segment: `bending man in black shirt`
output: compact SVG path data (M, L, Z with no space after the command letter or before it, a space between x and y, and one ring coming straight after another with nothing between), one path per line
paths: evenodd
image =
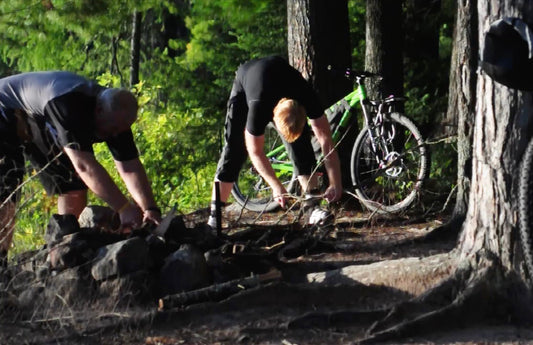
M225 203L230 195L232 187L248 154L254 166L272 189L275 200L284 208L287 192L276 176L263 150L265 128L271 120L286 141L290 143L289 152L303 190L309 191L316 187L316 179L309 178L316 163L310 139L310 129L306 122L308 117L312 129L321 147L330 184L323 197L330 202L340 199L342 192L339 159L333 145L329 124L315 92L298 71L293 68L281 57L268 57L250 61L240 66L237 71L228 103L225 128L225 145L218 164L215 180L220 182L220 201ZM217 226L213 212L215 208L215 192L213 188L211 207L212 211L208 224L212 227Z
M137 117L137 102L132 93L123 89L106 88L73 73L56 71L24 73L0 79L0 206L0 256L5 256L11 244L18 187L22 182L24 171L24 155L28 158L38 172L40 179L48 194L58 194L58 214L74 214L77 218L87 204L87 187L118 212L123 229L138 227L144 221L160 222L160 212L156 205L150 185L136 148L130 127ZM101 164L95 158L92 146L96 142L106 142L114 158L117 169L134 201L130 203Z

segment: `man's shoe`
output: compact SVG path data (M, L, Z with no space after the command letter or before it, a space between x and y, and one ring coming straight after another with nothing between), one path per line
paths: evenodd
M312 211L309 217L308 224L313 225L320 225L322 226L327 225L332 222L334 218L332 213L328 210L321 208L317 207L312 210Z
M217 221L215 216L211 215L210 215L207 222L207 226L208 226L215 230L216 232L217 226Z

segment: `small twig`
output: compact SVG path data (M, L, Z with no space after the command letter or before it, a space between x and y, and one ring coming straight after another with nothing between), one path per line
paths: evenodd
M441 212L444 212L446 209L448 205L451 200L454 193L458 187L458 185L455 185L449 193L447 198L441 210Z

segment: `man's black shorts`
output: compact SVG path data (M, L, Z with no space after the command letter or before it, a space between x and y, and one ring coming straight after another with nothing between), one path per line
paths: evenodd
M17 188L22 182L26 171L25 158L31 162L34 172L40 180L48 194L61 194L76 190L87 190L86 186L77 174L71 162L44 123L40 123L24 114L18 116L18 121L14 111L8 110L0 110L0 194L1 202L9 198L15 202L17 198Z

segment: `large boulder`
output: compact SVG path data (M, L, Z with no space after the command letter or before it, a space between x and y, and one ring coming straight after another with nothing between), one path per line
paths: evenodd
M96 290L96 285L94 280L85 267L77 267L68 269L51 276L46 280L45 296L47 301L47 305L64 306L64 307L79 304L83 304L94 299Z
M153 275L147 271L137 271L130 274L118 277L114 279L110 279L100 282L98 293L99 300L104 306L107 305L114 307L120 306L120 307L143 306L154 302L153 288L154 282Z

